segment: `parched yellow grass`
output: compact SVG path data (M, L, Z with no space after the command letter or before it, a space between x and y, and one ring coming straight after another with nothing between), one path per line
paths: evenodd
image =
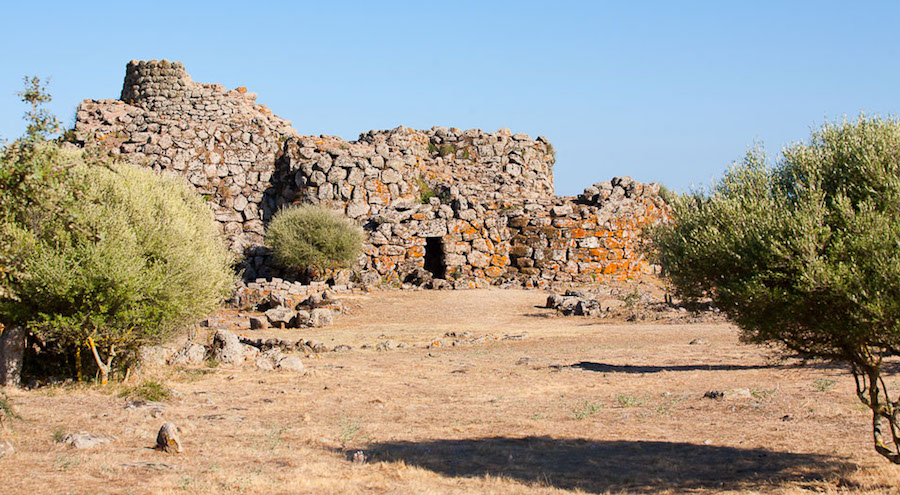
M763 349L738 344L735 328L722 324L683 326L603 323L583 318L559 318L538 307L546 296L538 291L375 292L350 301L352 312L328 330L272 331L264 334L350 344L358 349L304 360L310 375L213 368L161 370L150 376L177 391L162 417L152 418L147 410L125 409L117 388L55 387L29 391L6 391L24 420L11 423L8 435L17 452L0 460L0 493L37 495L46 493L203 494L380 494L743 493L896 493L900 470L877 457L869 444L869 416L854 398L852 381L843 369L776 360ZM528 332L527 340L427 349L426 344L450 330L502 335ZM54 441L54 435L81 430L115 437L108 449L76 451ZM151 449L162 422L172 421L183 430L184 455L169 455ZM749 387L755 399L736 401L704 400L705 391ZM409 348L385 352L357 348L389 339L407 342ZM351 459L354 451L363 450L369 462L357 465ZM687 345L698 336L710 341L710 345Z

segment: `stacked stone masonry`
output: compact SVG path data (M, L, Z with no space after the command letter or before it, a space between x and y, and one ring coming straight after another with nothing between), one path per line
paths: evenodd
M442 286L475 287L512 281L535 287L558 282L589 282L601 277L634 277L649 268L639 249L641 229L665 217L665 205L655 184L640 184L627 177L589 186L579 198L555 198L552 175L554 152L548 140L502 130L494 133L439 127L418 131L403 127L363 133L355 143L331 136L298 136L288 121L278 118L242 87L229 91L220 85L194 83L181 63L164 61L129 62L120 100L86 100L78 107L75 138L85 146L101 146L118 155L161 172L182 175L207 199L232 249L244 256L244 278L270 277L279 274L263 244L265 225L278 209L290 204L318 204L342 211L366 229L365 252L353 274L365 284L399 284L409 280L438 279ZM350 271L335 276L340 284L350 281Z

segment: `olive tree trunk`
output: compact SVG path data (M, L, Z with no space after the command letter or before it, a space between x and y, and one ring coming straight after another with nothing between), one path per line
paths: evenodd
M24 328L19 326L7 327L0 325L0 386L20 387L21 383L21 376L25 347L26 333Z

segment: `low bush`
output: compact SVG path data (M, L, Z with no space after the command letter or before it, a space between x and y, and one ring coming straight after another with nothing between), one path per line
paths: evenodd
M285 207L273 217L266 231L266 243L272 249L276 262L286 268L300 270L310 268L321 270L351 267L357 260L362 251L363 234L362 229L338 212L314 205Z
M232 259L223 242L209 208L181 179L157 176L150 170L75 151L62 150L54 142L14 143L0 152L0 171L23 170L18 178L0 183L0 256L4 264L0 295L0 320L27 326L47 356L64 357L78 373L81 349L86 346L93 352L103 379L107 377L112 356L132 353L139 345L159 342L195 318L213 311L233 282ZM108 352L105 361L97 354L98 347Z
M171 398L172 394L171 389L160 383L155 381L145 381L139 385L131 387L126 387L121 390L118 395L120 398L133 399L138 399L155 402L161 402Z

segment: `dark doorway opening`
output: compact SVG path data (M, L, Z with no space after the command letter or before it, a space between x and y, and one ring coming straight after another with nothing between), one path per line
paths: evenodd
M436 278L444 279L446 275L446 266L443 245L441 237L426 237L424 268L432 274Z

